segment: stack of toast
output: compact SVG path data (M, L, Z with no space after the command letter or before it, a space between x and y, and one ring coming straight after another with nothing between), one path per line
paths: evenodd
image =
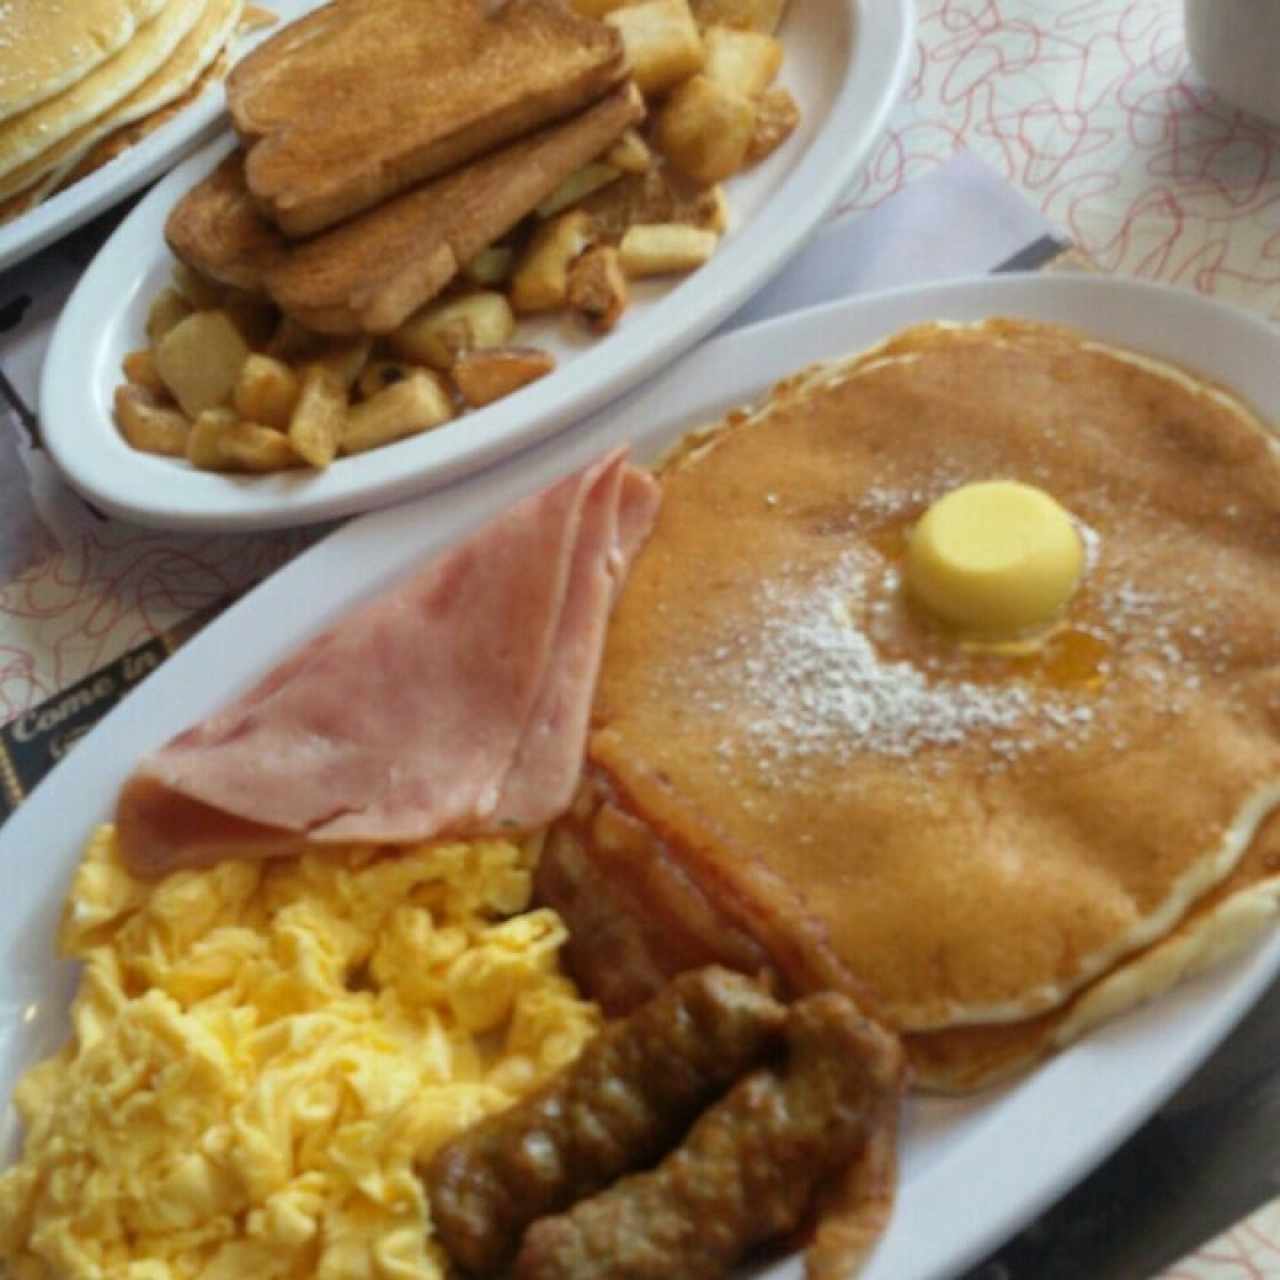
M148 347L127 356L115 404L122 435L136 450L180 456L204 470L267 471L306 464L313 467L435 427L516 391L555 368L550 350L515 344L519 317L562 313L597 334L611 331L625 312L635 280L692 271L712 256L729 221L721 180L768 155L793 129L799 112L786 90L771 86L783 53L773 33L782 11L780 0L505 0L495 8L490 0L335 0L281 31L242 61L227 79L227 98L239 144L170 211L164 234L178 261L173 287L155 296L147 323Z
M388 333L442 290L471 259L518 223L574 172L598 156L644 115L643 103L629 77L621 38L615 28L572 12L554 0L511 0L491 18L476 0L337 0L282 31L239 64L227 81L228 105L242 145L176 206L165 235L178 258L215 281L270 296L285 313L316 333Z
M51 194L93 170L167 120L225 71L227 45L246 15L243 0L79 0L75 3L52 3L48 0L13 0L5 7L0 42L0 223L31 210Z

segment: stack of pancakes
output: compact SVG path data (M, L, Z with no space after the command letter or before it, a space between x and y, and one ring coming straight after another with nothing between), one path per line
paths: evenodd
M68 182L79 178L167 119L220 68L221 57L242 16L245 0L6 0L0 7L0 222L25 213Z
M626 1008L673 970L709 960L772 973L791 990L850 989L904 1034L920 1085L962 1091L1001 1077L1250 938L1274 915L1280 885L1280 458L1275 439L1238 401L1178 370L1045 326L1007 321L912 330L869 354L793 379L762 406L698 435L663 466L664 508L612 619L588 751L588 782L540 867L542 896L568 917L577 973L611 1011ZM1073 514L1088 554L1083 584L1055 632L1025 652L974 651L922 616L901 588L906 534L930 503L962 483L1014 479L1045 488Z

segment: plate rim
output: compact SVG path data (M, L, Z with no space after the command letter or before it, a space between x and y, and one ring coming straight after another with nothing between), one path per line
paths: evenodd
M857 55L837 83L829 110L793 167L739 234L730 236L710 263L671 291L696 300L692 319L683 318L668 297L636 316L632 329L586 351L571 366L579 371L572 383L549 378L468 417L468 432L419 436L348 460L324 473L239 478L175 469L171 461L118 452L112 445L83 447L86 421L98 433L116 375L96 334L107 298L129 300L140 286L139 274L165 253L157 231L172 200L230 144L223 134L170 172L125 218L81 277L53 330L40 378L39 405L46 447L56 467L73 489L107 513L146 526L205 532L280 528L326 520L388 505L446 485L564 430L677 359L782 269L786 261L804 247L871 151L904 89L914 51L916 0L871 5L870 0L825 0L846 14ZM112 261L139 259L126 284L116 278Z
M855 297L775 318L707 342L607 411L513 459L436 494L351 521L309 548L210 623L107 715L47 777L0 830L0 860L49 844L41 830L56 830L65 847L46 851L41 896L25 903L35 891L21 885L0 922L0 957L31 942L31 929L51 927L88 828L106 812L129 762L245 686L316 630L514 501L619 442L631 422L649 423L651 450L674 428L683 430L728 404L749 402L776 379L770 361L795 369L830 354L851 330L885 335L918 318L966 318L974 313L1089 317L1093 334L1116 339L1116 325L1129 326L1128 345L1168 356L1176 327L1213 338L1254 380L1222 376L1215 353L1182 362L1238 388L1266 387L1267 395L1246 392L1262 414L1280 424L1280 334L1251 313L1170 286L1086 276L1049 276L1033 274L962 279ZM1124 1140L1203 1062L1280 972L1280 933L1242 957L1095 1031L1008 1090L991 1095L996 1107L983 1125L903 1184L891 1226L864 1272L863 1280L944 1280L980 1258L1066 1190ZM84 831L67 832L65 796L85 814ZM1081 1129L1078 1100L1087 1097L1096 1122ZM794 1259L768 1273L777 1280L800 1275ZM1050 1105L1065 1098L1077 1100L1077 1110ZM263 617L278 620L278 630L263 632ZM1035 1167L1024 1155L1034 1137ZM133 744L125 753L116 744L120 735Z

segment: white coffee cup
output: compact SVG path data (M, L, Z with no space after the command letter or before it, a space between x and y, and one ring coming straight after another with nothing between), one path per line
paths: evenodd
M1186 42L1194 66L1206 82L1228 102L1280 124L1280 0L1185 0Z

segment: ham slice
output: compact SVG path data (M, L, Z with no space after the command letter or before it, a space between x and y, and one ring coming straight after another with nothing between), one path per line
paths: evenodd
M293 853L310 842L421 840L448 834L473 834L541 825L567 808L579 773L607 619L627 568L652 526L659 499L656 482L618 450L522 502L404 582L312 640L234 703L187 731L144 760L121 791L116 817L124 860L137 874L158 875L227 858Z

